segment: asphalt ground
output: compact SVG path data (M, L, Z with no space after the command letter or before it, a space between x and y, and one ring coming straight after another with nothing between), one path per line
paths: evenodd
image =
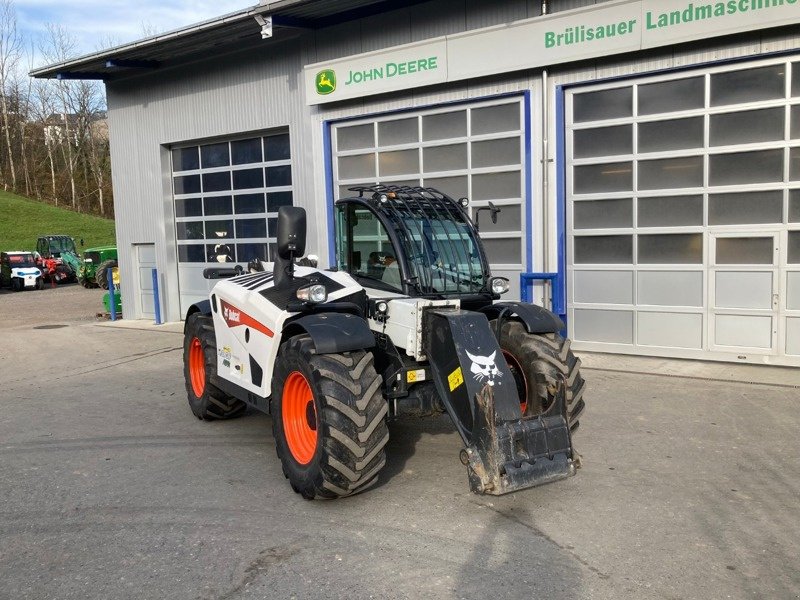
M100 292L67 286L54 290L0 295L0 599L48 599L428 598L649 599L800 598L800 460L798 456L798 388L587 369L587 406L575 442L584 466L572 479L502 497L472 495L458 457L459 439L446 417L392 422L387 465L377 486L360 496L336 501L304 501L290 490L275 454L269 417L254 412L230 422L201 422L192 416L184 394L180 333L113 328L96 323ZM36 303L50 303L50 310L28 310Z

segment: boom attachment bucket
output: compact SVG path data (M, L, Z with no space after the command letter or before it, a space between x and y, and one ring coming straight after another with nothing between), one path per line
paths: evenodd
M461 453L461 459L467 468L471 490L476 493L499 495L551 482L574 475L577 467L572 448L565 395L566 383L562 378L553 402L541 415L523 416L515 381L485 315L469 311L430 308L425 311L423 336L425 352L431 365L437 390L466 447Z

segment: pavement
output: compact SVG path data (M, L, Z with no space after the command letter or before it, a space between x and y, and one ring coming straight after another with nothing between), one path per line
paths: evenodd
M712 367L684 377L650 358L635 364L587 354L583 376L588 380L587 405L575 442L584 467L569 480L501 497L470 494L464 468L457 459L461 441L446 417L391 422L387 465L377 486L362 495L335 501L304 501L288 487L275 454L269 416L253 413L229 422L202 422L191 416L182 379L181 325L153 326L145 322L109 325L95 318L96 291L65 287L49 291L0 295L0 599L44 599L433 598L650 599L800 598L800 459L798 455L798 391L790 382L765 383L745 370L722 376ZM62 307L35 317L14 318L40 292Z

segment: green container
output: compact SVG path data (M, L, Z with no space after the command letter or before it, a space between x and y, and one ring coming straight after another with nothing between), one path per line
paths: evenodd
M115 293L115 301L117 317L122 315L122 307L121 294L118 289ZM110 296L109 292L106 292L103 297L103 303L105 312L111 313L110 300Z

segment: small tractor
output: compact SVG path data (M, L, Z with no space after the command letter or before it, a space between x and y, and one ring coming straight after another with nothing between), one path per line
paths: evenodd
M36 264L34 256L31 252L14 251L0 253L0 287L4 286L8 286L15 291L21 291L27 289L43 289L43 278L42 273Z
M104 247L88 248L83 252L83 259L77 273L79 283L84 287L89 288L102 287L100 288L108 290L108 270L117 267L117 248L114 246L102 246Z
M48 235L38 237L36 249L37 263L41 269L45 278L54 283L64 283L77 280L77 276L81 263L73 238L65 235Z
M240 416L248 406L271 414L277 453L292 488L306 499L344 497L372 487L386 462L387 420L398 415L448 413L465 446L460 453L472 492L499 495L573 476L581 462L571 442L584 406L584 383L559 316L532 304L498 300L508 289L508 279L492 276L482 243L467 213L468 199L455 200L431 188L379 185L350 189L358 194L335 203L336 267L321 271L305 257L305 211L298 207L282 207L278 214L277 253L274 264L252 260L246 273L243 268L206 268L206 279L219 278L208 299L195 304L187 311L184 332L184 373L190 409L202 421Z

